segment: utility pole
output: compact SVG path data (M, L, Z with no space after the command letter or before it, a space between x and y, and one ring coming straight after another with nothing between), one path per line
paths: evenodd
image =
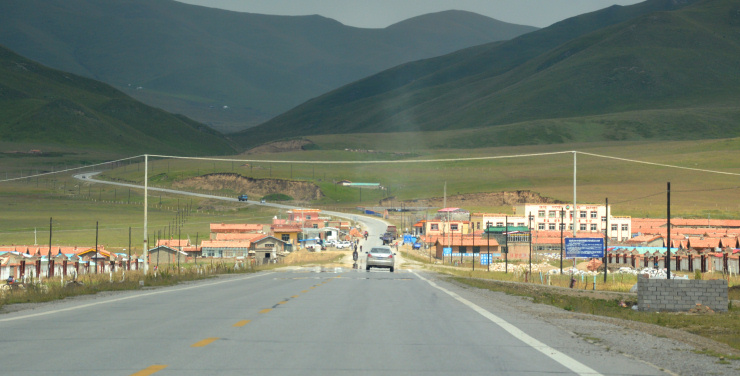
M604 264L604 283L608 282L607 281L608 265L608 259L607 255L608 251L609 227L609 209L608 198L605 199L606 211L606 215L605 222L606 220L605 233L605 240L604 244L605 244L603 264Z
M96 234L95 249L96 253L95 254L95 273L98 274L98 221L96 221Z
M560 224L561 234L560 257L560 275L564 274L563 273L563 234L565 225L564 220L564 211L561 207L561 220ZM575 206L574 208L574 218L575 216ZM575 231L575 224L574 226L574 233ZM575 237L575 232L574 235Z
M144 186L144 211L143 246L144 274L146 275L148 272L148 236L147 231L148 209L148 156L149 155L145 154L145 163Z
M505 273L508 274L508 223L508 216L509 215L505 216L505 265Z
M671 241L671 217L670 208L671 204L670 199L670 193L671 191L670 182L667 182L667 235L666 250L667 248L666 257L666 261L667 279L670 280L671 278L671 272L670 261L671 255L670 251Z

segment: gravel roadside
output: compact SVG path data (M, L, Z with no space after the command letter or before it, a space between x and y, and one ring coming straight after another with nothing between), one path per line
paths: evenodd
M721 360L716 357L698 353L707 350L727 354L737 354L738 351L724 344L682 331L644 323L566 311L550 305L533 303L530 298L510 295L500 292L476 288L458 283L446 276L430 274L436 282L444 283L445 287L482 306L493 306L507 311L514 315L527 315L556 326L587 346L580 351L591 352L596 345L603 351L615 352L633 360L667 373L677 375L740 375L740 360Z

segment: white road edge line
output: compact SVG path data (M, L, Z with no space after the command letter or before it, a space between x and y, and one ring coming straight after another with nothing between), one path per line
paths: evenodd
M113 303L142 297L187 290L215 285L248 279L274 274L276 272L269 272L267 273L261 273L257 275L252 275L242 278L230 279L228 280L179 288L156 291L119 298L86 304L44 312L37 313L8 318L0 319L0 322L7 322L42 316L85 308L105 304Z
M425 278L416 272L412 271L417 276L428 283L433 287L438 289L449 295L456 300L462 303L500 327L522 342L554 360L579 375L601 375L600 373L579 362L574 359L551 347L530 336L515 326L473 303Z

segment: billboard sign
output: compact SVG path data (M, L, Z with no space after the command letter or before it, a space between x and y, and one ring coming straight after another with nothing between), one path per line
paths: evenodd
M565 238L565 258L604 258L604 238Z

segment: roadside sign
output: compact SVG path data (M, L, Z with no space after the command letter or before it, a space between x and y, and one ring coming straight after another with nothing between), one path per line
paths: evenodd
M480 254L480 265L487 265L490 263L491 257L493 255L485 254Z
M604 258L604 238L565 238L565 258Z
M443 250L443 255L451 255L452 253L452 248L450 247L444 247Z

